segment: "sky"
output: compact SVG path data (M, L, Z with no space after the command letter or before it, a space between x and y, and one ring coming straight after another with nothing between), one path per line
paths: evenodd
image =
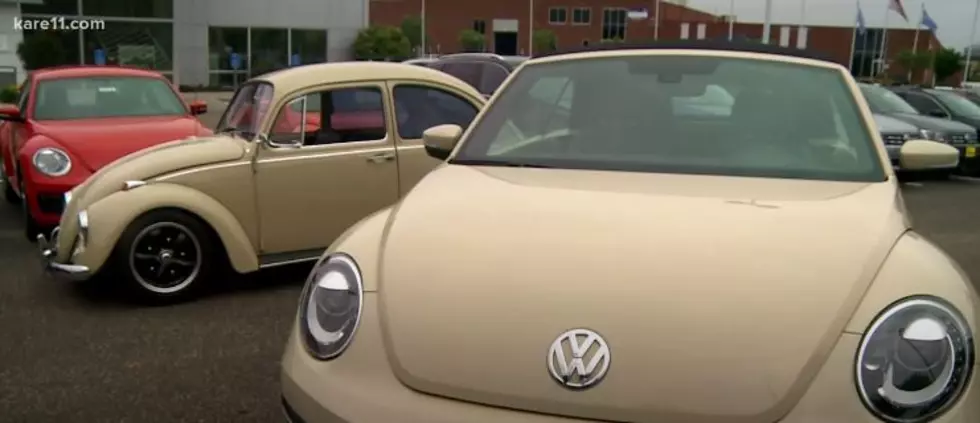
M938 26L938 37L946 47L963 48L970 44L971 30L974 23L974 12L980 0L901 0L910 21L908 24L896 12L888 12L889 27L900 27L913 28L920 18L923 5ZM805 23L812 25L825 25L852 26L856 20L856 0L773 0L772 19L773 23L800 23L805 4ZM738 20L760 22L764 21L765 0L734 0L734 10ZM885 23L888 0L859 0L866 24L870 27L881 26ZM688 5L711 13L728 14L733 0L688 0ZM974 43L980 43L980 33L978 35Z

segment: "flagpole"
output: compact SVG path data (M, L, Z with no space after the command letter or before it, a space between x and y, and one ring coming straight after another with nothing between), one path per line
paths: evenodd
M806 31L806 12L807 0L801 0L800 19L800 23L798 29L797 40L797 44L796 42L798 48L805 48L805 45L802 43L804 31Z
M976 30L978 22L978 17L980 17L980 0L977 0L971 29L970 42L966 51L966 63L964 69L962 82L964 85L968 81L972 58L972 47L975 42Z
M421 0L421 34L420 41L421 39L420 57L426 57L426 0Z
M661 0L655 0L655 11L654 34L654 41L659 40L659 30L661 15Z
M765 0L765 15L763 28L762 41L764 44L768 44L770 40L771 26L771 14L772 10L773 0Z
M528 40L528 56L533 58L533 36L534 4L534 0L529 0L529 9Z
M735 13L734 9L735 5L735 0L730 0L729 12L728 33L728 40L732 42L734 35L734 29Z
M925 13L925 8L923 2L922 7L920 14L920 18L915 27L912 52L915 53L917 52L917 46L919 38L919 34L922 24Z
M856 10L854 26L852 30L852 36L850 53L849 57L848 68L849 72L853 75L853 68L854 56L856 48L856 37L859 23L857 18L860 13L860 1L856 0Z
M882 33L881 46L881 50L879 56L879 60L880 66L878 70L878 75L884 72L887 59L887 41L888 29L890 21L890 15L891 9L890 4L886 9L885 19Z

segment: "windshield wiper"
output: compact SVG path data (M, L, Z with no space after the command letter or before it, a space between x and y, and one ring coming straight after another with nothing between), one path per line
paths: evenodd
M475 166L489 166L506 167L529 168L538 168L545 169L556 168L556 166L538 163L533 163L517 161L484 159L454 159L449 162L451 164Z

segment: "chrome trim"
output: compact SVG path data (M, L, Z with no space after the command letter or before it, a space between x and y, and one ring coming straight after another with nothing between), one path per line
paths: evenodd
M44 269L48 272L62 278L72 281L80 281L88 279L92 276L88 266L66 263L62 263L56 262L57 250L56 246L59 228L55 228L52 232L52 243L41 233L36 237L39 253Z
M72 198L72 194L71 191L69 191L64 193L64 204L67 206L70 202Z
M146 182L141 180L129 180L124 182L123 190L126 191L130 190L146 185Z
M277 267L291 265L291 264L308 263L306 262L316 261L322 257L319 256L313 256L315 257L300 258L283 260L283 261L272 262L258 265L260 269L264 269Z
M86 210L81 210L83 211L78 212L78 221L79 227L83 230L87 231L89 228L89 219Z

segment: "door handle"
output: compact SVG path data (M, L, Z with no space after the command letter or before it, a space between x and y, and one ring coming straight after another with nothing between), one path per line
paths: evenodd
M370 162L378 164L391 161L395 159L395 153L391 152L387 152L385 153L381 153L369 156L367 159Z

